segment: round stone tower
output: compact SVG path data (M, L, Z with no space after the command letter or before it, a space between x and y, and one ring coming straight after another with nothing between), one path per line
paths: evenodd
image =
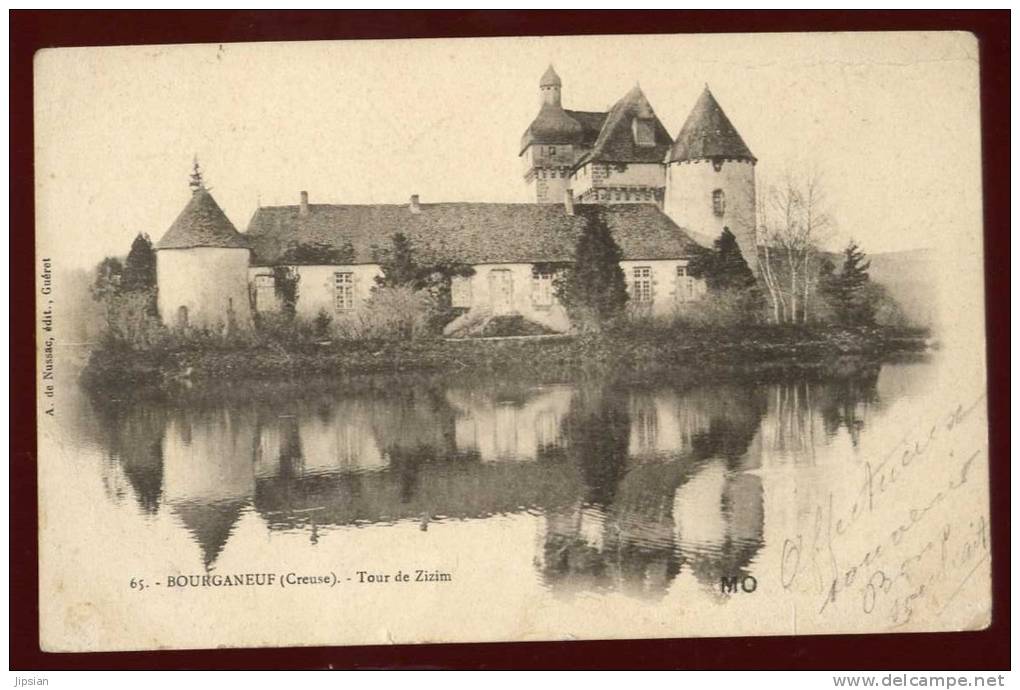
M158 309L163 322L171 328L195 327L212 329L218 332L234 329L250 330L253 324L248 285L248 275L250 252L246 239L237 231L205 187L200 183L193 185L193 194L189 202L156 246Z
M678 224L704 243L711 243L727 228L734 234L747 265L758 274L755 205L755 158L706 86L676 138L666 160L666 186L664 210Z

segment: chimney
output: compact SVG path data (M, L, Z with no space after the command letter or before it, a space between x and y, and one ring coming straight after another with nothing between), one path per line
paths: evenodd
M413 214L419 214L421 211L418 194L413 194L410 198L410 212Z
M308 191L300 191L300 198L299 217L307 217L309 213L308 195Z
M566 188L564 194L564 203L565 211L568 216L572 216L575 215L574 203L574 199L572 189Z

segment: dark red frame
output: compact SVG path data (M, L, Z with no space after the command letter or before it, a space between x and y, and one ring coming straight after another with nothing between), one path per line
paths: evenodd
M618 11L253 12L237 11L10 12L10 105L11 396L10 522L18 528L10 531L10 665L15 670L102 669L443 668L927 669L932 670L997 670L1010 668L1009 362L1009 11L730 11L726 12ZM986 631L960 633L604 641L293 648L73 654L46 654L39 650L34 342L34 189L33 162L32 57L43 47L288 40L588 34L819 31L878 31L882 30L953 30L974 32L980 46L985 242L985 265L992 511L993 623Z

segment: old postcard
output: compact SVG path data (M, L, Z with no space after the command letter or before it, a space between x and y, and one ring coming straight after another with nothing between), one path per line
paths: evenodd
M41 648L58 652L238 647L947 631L984 629L991 618L990 550L978 48L972 34L947 32L617 36L137 46L42 50L34 59Z

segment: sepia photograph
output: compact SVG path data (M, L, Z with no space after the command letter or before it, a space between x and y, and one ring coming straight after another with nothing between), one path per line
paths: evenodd
M368 645L983 631L993 621L979 45L972 32L906 31L539 36L61 47L38 50L33 59L39 646L51 653Z

